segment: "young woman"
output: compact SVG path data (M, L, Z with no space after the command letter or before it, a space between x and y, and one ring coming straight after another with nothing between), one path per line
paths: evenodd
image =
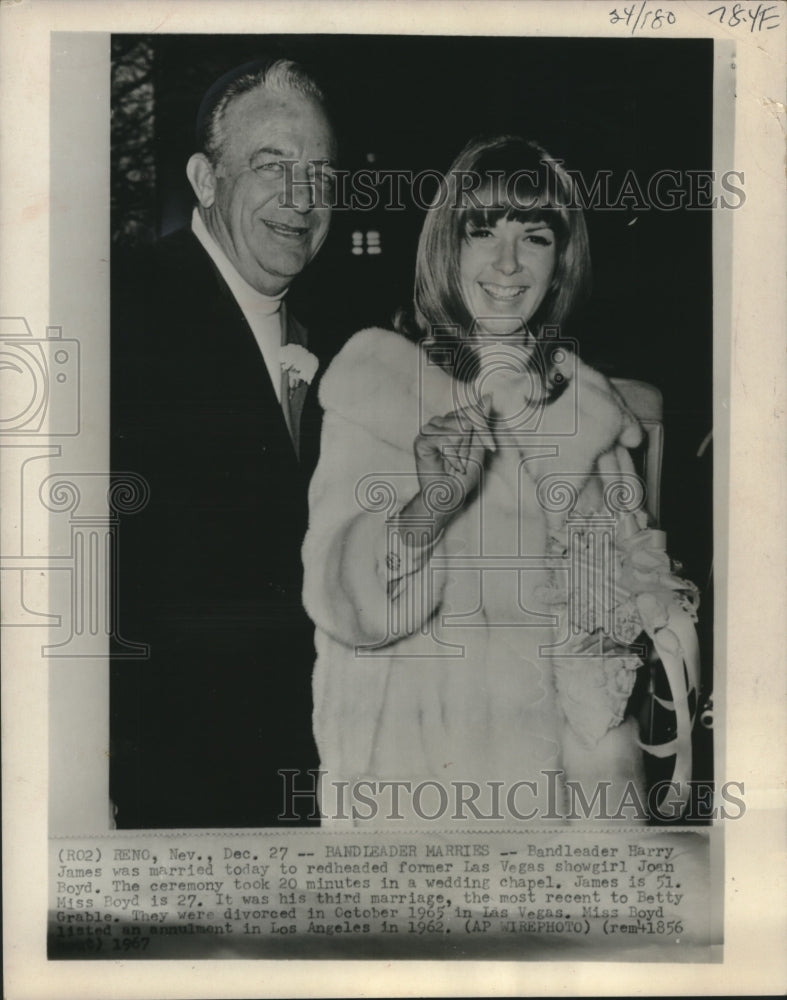
M304 544L305 604L317 627L314 728L323 770L322 820L538 820L576 814L577 787L589 802L603 782L608 814L643 819L642 810L619 807L644 798L642 760L634 720L624 716L640 660L628 645L659 616L647 602L640 610L632 587L619 588L593 553L602 528L614 522L613 563L622 572L622 540L647 539L650 595L662 609L676 591L667 560L637 507L638 487L627 451L641 440L638 424L608 381L579 360L559 331L587 286L590 266L585 221L573 202L571 178L539 145L508 136L471 142L454 162L425 222L418 249L413 319L420 343L394 331L366 330L349 340L322 380L321 401L325 411L321 456L310 490L310 527Z

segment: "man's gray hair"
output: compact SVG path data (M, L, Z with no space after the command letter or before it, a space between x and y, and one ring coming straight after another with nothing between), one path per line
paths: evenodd
M290 59L279 58L261 64L250 64L247 72L242 71L247 67L241 67L239 76L237 70L222 78L211 88L203 101L197 124L197 141L201 150L215 166L222 154L226 138L223 129L225 112L230 103L243 94L261 87L279 91L294 91L312 98L324 107L325 95L320 87L301 65Z

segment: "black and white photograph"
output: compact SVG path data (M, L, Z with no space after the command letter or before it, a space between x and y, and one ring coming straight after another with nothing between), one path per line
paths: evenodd
M668 993L715 992L751 925L729 889L740 856L783 868L772 754L764 745L784 727L773 656L775 579L743 592L757 565L776 575L778 485L774 476L784 392L776 328L783 325L783 190L776 191L777 92L748 103L784 60L783 13L779 5L456 3L294 5L259 3L208 11L203 4L144 4L128 19L110 2L57 24L25 28L50 62L39 100L49 154L40 167L46 200L24 204L16 224L46 220L47 249L23 275L4 240L3 341L4 640L14 657L5 705L36 705L17 668L26 656L47 709L24 735L6 707L7 746L40 732L37 814L48 842L35 925L41 993L16 971L17 996L56 995L74 968L73 996L92 996L104 968L121 995L191 995L202 967L238 996L272 995L288 967L291 996L365 990L388 996L484 990L505 961L500 989L563 995L579 969L589 994L610 995L598 963L617 963L612 994L629 990L643 961ZM401 960L429 962L427 985L409 978ZM770 880L748 874L747 893L762 893ZM31 295L39 274L49 296Z
M112 665L110 776L118 828L260 827L316 814L307 797L283 800L324 772L323 817L338 782L366 780L483 782L541 779L533 801L545 811L549 768L592 785L607 779L611 819L628 789L633 803L617 818L659 818L660 801L648 789L678 769L682 781L712 779L711 733L691 723L712 699L711 290L712 42L671 41L669 84L658 75L666 43L648 40L343 37L113 37L112 475L141 475L147 502L120 526L116 578L122 636L149 649L138 665L125 641ZM662 617L672 613L677 673L660 660ZM739 175L723 176L730 210L745 198ZM610 555L616 598L604 609L600 581ZM221 159L234 127L245 137L233 167ZM673 753L649 763L640 746L671 744ZM619 449L640 449L644 478ZM442 111L422 139L424 107ZM535 103L534 96L559 66L564 72ZM567 568L575 545L583 547L583 565ZM699 606L708 647L700 657ZM702 796L689 817L702 820Z

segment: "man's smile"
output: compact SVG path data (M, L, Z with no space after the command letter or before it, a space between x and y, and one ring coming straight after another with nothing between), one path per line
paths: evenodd
M301 239L310 232L308 227L299 227L269 220L263 220L264 224L275 233L286 238L297 239Z

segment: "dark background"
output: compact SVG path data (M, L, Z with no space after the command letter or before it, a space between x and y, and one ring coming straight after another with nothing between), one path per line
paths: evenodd
M324 86L339 137L341 169L445 170L468 138L479 133L514 132L537 140L589 185L597 171L612 171L611 192L616 192L631 169L644 187L657 170L711 171L713 42L709 40L575 39L376 36L117 36L113 36L112 244L142 244L189 223L193 200L184 165L194 149L193 124L202 94L220 74L275 47L304 62ZM639 378L656 385L664 395L665 446L661 525L667 532L669 550L703 591L704 689L710 694L712 483L710 451L696 457L712 423L712 299L711 210L624 209L587 212L594 272L594 292L567 332L579 339L581 356L610 375ZM354 331L369 325L390 326L394 311L411 300L415 250L424 212L408 202L406 211L334 211L330 235L317 258L293 286L288 302L312 333L311 349L328 359ZM382 254L353 256L352 231L379 230ZM702 760L710 751L702 744L697 777L706 777Z

